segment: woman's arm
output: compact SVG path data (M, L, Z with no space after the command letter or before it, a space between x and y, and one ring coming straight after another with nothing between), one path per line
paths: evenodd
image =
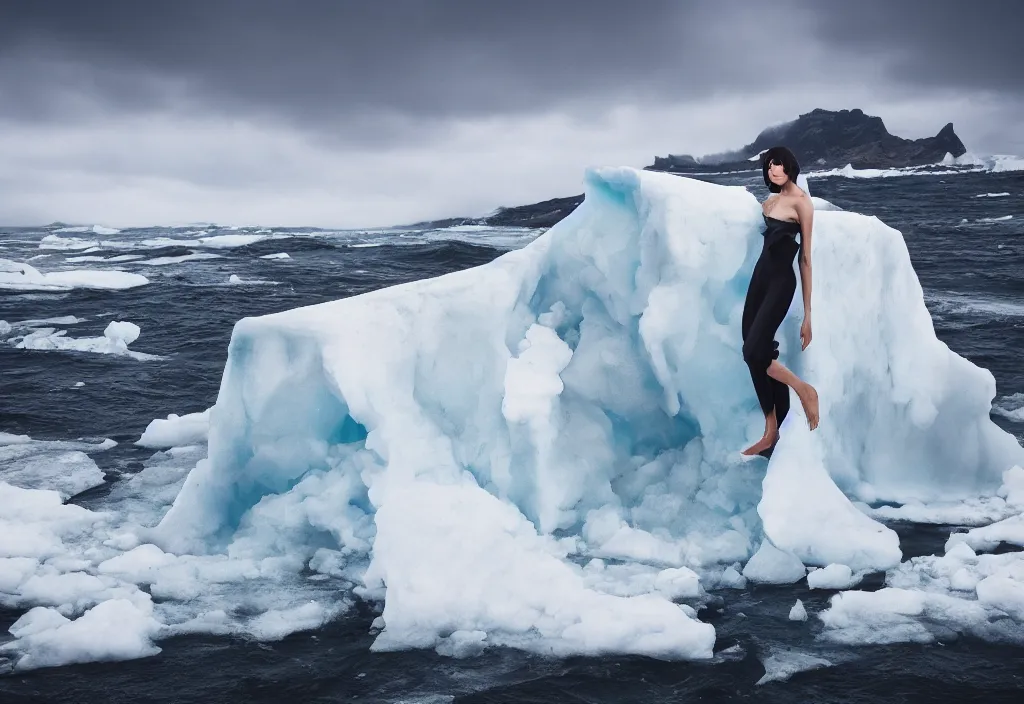
M810 344L811 332L811 305L812 283L812 269L811 262L813 221L814 209L810 198L799 198L796 208L801 228L801 254L799 263L804 311L804 321L801 327L801 334L802 348L805 349Z

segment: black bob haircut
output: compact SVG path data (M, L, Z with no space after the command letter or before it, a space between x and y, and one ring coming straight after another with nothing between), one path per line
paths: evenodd
M763 179L770 192L776 193L780 192L781 187L773 183L769 178L769 167L774 163L782 166L789 179L795 183L800 171L799 163L793 153L787 148L783 146L776 146L768 149L764 154L762 160L762 165Z

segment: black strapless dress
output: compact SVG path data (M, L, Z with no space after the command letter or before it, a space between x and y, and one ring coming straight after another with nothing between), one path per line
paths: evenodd
M763 248L754 269L746 296L742 318L743 356L748 366L760 405L766 416L774 409L779 427L790 408L789 387L767 375L767 370L773 360L778 358L778 343L774 338L792 303L797 283L792 263L803 245L796 240L801 230L798 222L780 220L764 215L765 226Z

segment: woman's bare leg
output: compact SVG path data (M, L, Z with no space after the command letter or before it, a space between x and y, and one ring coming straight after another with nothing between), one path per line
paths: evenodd
M778 425L774 408L766 417L766 424L764 434L762 438L746 449L741 452L745 455L756 455L768 449L774 445L778 437Z
M805 411L810 429L814 430L817 426L819 421L819 406L817 393L813 386L802 380L776 359L772 361L767 370L768 375L792 388L797 394Z

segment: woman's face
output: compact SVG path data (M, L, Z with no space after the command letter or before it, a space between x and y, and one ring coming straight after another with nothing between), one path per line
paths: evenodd
M768 176L772 183L781 186L785 184L789 179L782 165L773 161L769 163Z

